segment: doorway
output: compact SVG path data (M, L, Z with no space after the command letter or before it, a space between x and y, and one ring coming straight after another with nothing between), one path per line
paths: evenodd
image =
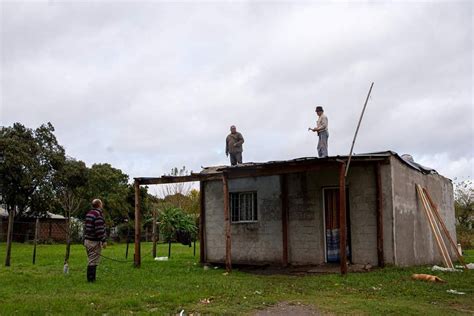
M325 248L325 254L326 262L331 263L340 263L340 228L339 207L340 203L339 192L339 187L329 187L327 188L323 188L323 198L324 220ZM350 220L349 195L349 191L346 187L346 241L347 247L346 252L348 261L351 261L351 237Z

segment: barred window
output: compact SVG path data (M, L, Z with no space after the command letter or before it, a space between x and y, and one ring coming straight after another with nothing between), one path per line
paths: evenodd
M230 196L231 221L234 223L245 222L254 222L258 220L257 211L257 192L231 192Z

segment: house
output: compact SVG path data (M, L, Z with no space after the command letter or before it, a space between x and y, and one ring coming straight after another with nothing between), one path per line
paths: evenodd
M308 158L260 163L246 163L236 166L207 167L200 173L185 177L135 178L135 185L164 183L184 181L200 181L201 193L201 261L208 263L243 264L316 265L331 262L339 262L343 271L346 260L355 264L408 266L441 263L441 257L414 185L419 184L427 190L438 208L452 239L456 239L455 226L453 186L450 180L440 175L434 170L421 166L408 157L402 157L391 151L353 155L347 177L343 176L349 159L345 156L337 156L320 159ZM455 259L455 253L451 250L451 256Z
M45 217L39 217L38 238L39 241L49 241L62 242L66 241L67 220L64 216L47 212ZM13 236L13 241L18 242L24 242L34 240L36 219L37 218L29 216L27 214L20 217L14 217ZM5 242L8 229L8 213L4 208L0 207L0 240Z

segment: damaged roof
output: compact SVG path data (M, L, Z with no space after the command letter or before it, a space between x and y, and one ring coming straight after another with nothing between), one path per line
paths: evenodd
M303 163L307 163L312 161L317 162L347 161L348 156L336 155L338 156L331 156L323 158L311 157L305 157L288 160L261 162L250 162L244 163L234 166L216 166L204 167L200 173L204 175L209 175L222 173L224 171L269 166L293 164ZM395 157L408 166L424 174L437 174L436 170L422 165L415 162L410 155L403 155L401 156L397 153L393 151L382 151L380 152L358 154L354 154L351 159L355 161L362 161L371 160L375 158L387 158L393 156Z

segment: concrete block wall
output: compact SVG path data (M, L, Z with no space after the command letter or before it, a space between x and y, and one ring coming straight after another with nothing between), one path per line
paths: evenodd
M360 165L351 167L345 184L349 187L350 226L351 230L352 262L359 264L369 263L373 265L377 265L377 233L376 210L376 194L375 167L372 165Z
M277 263L282 261L282 234L280 188L280 176L259 177L236 179L229 179L229 192L257 191L257 201L258 221L253 223L231 223L231 229L232 240L231 249L233 263ZM216 181L206 183L206 240L207 260L214 262L223 262L225 258L225 246L224 223L222 188L222 182Z
M424 212L422 204L418 197L415 184L419 184L428 190L431 197L436 204L453 240L456 241L454 209L454 204L453 187L450 180L442 176L436 174L424 175L416 170L408 167L397 159L392 157L391 162L394 199L393 198L395 220L394 222L395 230L394 234L395 238L395 264L401 266L406 266L428 264L438 264L443 261L427 218ZM453 259L455 258L455 253L447 244Z

